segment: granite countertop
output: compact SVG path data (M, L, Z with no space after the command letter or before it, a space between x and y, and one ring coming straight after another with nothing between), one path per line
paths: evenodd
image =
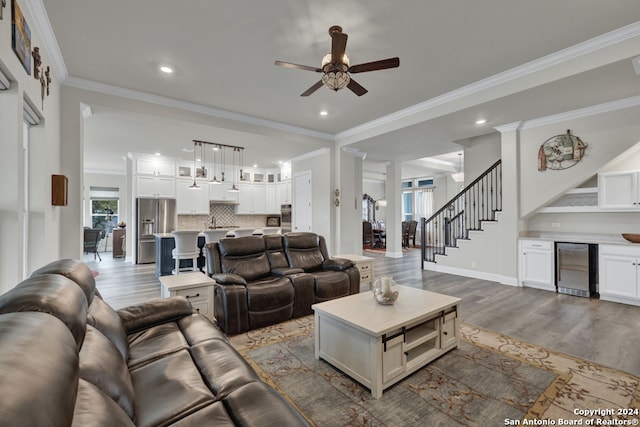
M544 232L529 231L523 233L520 237L520 239L538 240L560 242L578 243L597 244L631 245L635 245L634 244L626 240L619 234L582 233L564 233L560 232L556 233Z

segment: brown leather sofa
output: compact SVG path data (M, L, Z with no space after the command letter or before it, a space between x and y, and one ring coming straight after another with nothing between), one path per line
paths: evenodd
M86 265L77 260L60 260L43 267L0 298L0 418L2 425L21 426L219 426L308 426L306 420L275 390L263 382L243 358L233 349L220 329L203 316L193 313L189 302L182 297L160 298L116 311L103 301L95 288L94 278Z
M232 239L223 239L205 245L208 274L217 282L214 286L214 312L221 328L228 334L234 334L280 322L312 313L312 304L360 292L360 273L350 260L329 258L324 238L314 233L288 233L283 235L250 236Z

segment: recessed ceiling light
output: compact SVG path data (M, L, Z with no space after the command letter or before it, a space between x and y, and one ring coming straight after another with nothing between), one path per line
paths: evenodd
M256 168L259 166L257 164L253 164L253 167Z
M174 71L171 67L167 66L161 66L160 69L163 73L170 74L172 74Z
M321 111L318 113L322 116L327 116L328 114L328 112L324 110L322 111Z
M156 152L154 153L156 156L160 156L162 154L160 152Z
M478 125L481 125L486 123L486 119L480 119L475 122L477 126Z

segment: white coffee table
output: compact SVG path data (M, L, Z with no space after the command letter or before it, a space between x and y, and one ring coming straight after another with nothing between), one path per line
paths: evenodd
M315 316L315 357L324 359L369 389L375 398L380 398L384 390L432 361L436 358L458 346L458 310L461 299L407 286L397 285L392 288L399 291L398 300L392 305L383 305L376 303L371 292L365 292L313 305Z

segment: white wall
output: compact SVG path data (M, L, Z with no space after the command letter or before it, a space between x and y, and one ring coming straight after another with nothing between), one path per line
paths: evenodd
M291 171L293 176L306 171L311 171L312 179L312 231L325 237L329 251L335 254L334 242L332 238L332 221L334 205L333 204L333 172L331 158L331 149L321 149L291 160ZM295 209L295 199L293 205L293 209ZM292 192L295 194L295 187Z
M59 115L60 93L59 78L51 68L50 95L41 100L41 86L39 81L33 78L33 71L28 75L11 47L11 3L9 0L4 10L4 19L0 21L0 68L11 81L12 87L7 91L0 91L0 144L2 151L0 158L0 179L3 183L3 191L0 200L0 231L2 238L0 245L0 293L10 289L23 278L23 270L28 275L34 269L59 257L59 216L67 208L51 206L51 175L60 173L60 160ZM30 130L32 151L29 160L31 165L30 186L32 190L31 205L33 215L29 239L24 241L22 232L24 221L22 213L25 192L22 117L23 103L26 99L41 117L41 123ZM40 47L43 66L52 65L49 54L43 47L42 40L30 10L29 3L21 2L20 6L31 31L31 48ZM25 248L29 241L27 258L22 255Z
M501 158L501 135L497 132L492 133L471 139L469 146L464 149L464 162L465 184L468 184L477 178L499 159Z
M521 165L520 188L521 217L526 218L564 192L576 186L596 173L607 163L640 141L640 106L586 116L527 129L520 130L520 161ZM572 134L578 136L589 145L581 162L568 169L562 170L547 170L541 173L537 169L537 157L539 146L552 136L566 133L567 128L571 130Z
M640 231L640 213L618 212L589 212L587 213L539 213L529 218L527 222L527 229L531 231L553 233L559 232L617 234ZM604 172L635 170L640 170L640 142L633 147L603 166L599 171ZM597 181L590 183L597 186Z

